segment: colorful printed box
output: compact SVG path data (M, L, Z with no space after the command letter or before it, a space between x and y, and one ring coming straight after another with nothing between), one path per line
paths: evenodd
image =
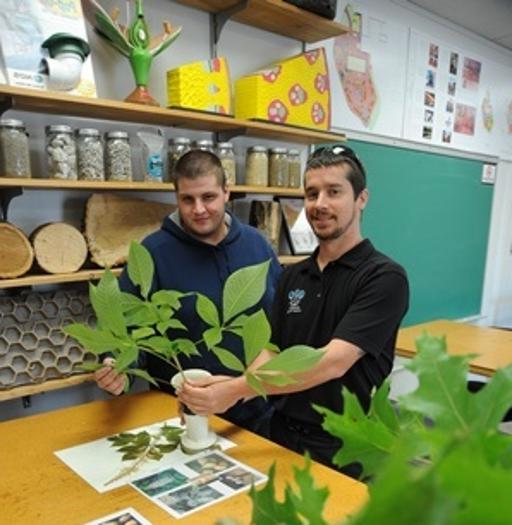
M167 83L168 105L226 114L232 114L230 77L226 58L216 58L208 61L201 61L183 65L167 72Z
M260 119L269 121L325 130L330 129L331 120L329 78L325 52L323 47L273 63L264 69L238 79L235 84L235 114L237 118L248 119Z

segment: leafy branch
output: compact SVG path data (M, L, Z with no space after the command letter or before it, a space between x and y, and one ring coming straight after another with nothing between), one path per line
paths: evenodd
M139 291L139 295L122 292L114 275L107 268L98 285L89 284L89 293L97 321L95 329L80 323L69 324L64 331L97 356L110 355L115 359L113 367L116 372L143 378L156 386L156 380L138 366L141 350L171 363L183 374L179 356L199 355L198 346L202 341L208 351L212 352L226 368L238 374L245 374L249 385L260 395L266 396L265 385L285 385L295 382L295 375L309 370L322 357L323 351L301 345L281 351L271 343L271 328L263 309L253 310L265 294L270 261L242 268L231 274L225 283L220 311L210 298L198 292L185 293L174 290L160 290L153 293L154 265L151 255L141 244L131 242L127 265L128 276ZM194 296L197 316L207 325L200 341L195 342L187 338L188 328L175 316L181 308L183 298ZM241 339L243 347L243 361L229 350L221 346L225 333L231 333ZM263 349L275 352L275 356L258 368L251 367ZM167 334L170 329L183 331L185 337L170 339ZM101 367L101 362L83 366L88 370L95 370Z

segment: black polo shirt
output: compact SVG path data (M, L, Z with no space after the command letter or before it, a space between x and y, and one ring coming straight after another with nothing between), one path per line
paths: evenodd
M276 293L272 315L273 341L282 349L298 344L305 344L320 348L335 338L347 341L361 348L365 353L344 376L304 391L279 397L276 403L276 409L283 414L301 422L320 425L322 417L311 408L312 403L325 406L341 414L343 408L341 390L343 385L357 396L366 409L369 405L372 388L380 385L389 374L392 368L396 338L400 323L408 308L409 290L406 273L400 265L375 249L369 240L364 240L337 260L330 262L321 272L316 262L317 252L303 262L287 268L282 275Z

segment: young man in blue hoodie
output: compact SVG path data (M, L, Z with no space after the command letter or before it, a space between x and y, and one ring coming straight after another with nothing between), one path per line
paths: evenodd
M161 229L146 238L142 243L151 253L155 266L154 290L177 290L182 292L197 291L209 297L217 306L221 306L223 287L229 275L238 269L271 259L266 292L260 304L269 313L272 302L275 286L281 270L275 254L270 246L257 230L242 223L224 208L230 196L222 166L215 154L194 149L182 157L175 167L175 181L178 210L164 219ZM222 414L225 418L242 427L264 433L265 423L269 416L269 405L261 398L256 398L248 403L238 403ZM195 312L195 297L187 297L183 301L178 317L189 330L188 338L199 341L206 326ZM203 368L215 375L233 373L226 369L213 354L199 346L200 356L180 358L183 368ZM172 391L168 381L176 371L171 364L167 364L151 355L145 354L145 367L152 376L158 380L162 390ZM96 383L103 389L116 395L121 393L127 380L126 375L116 375L106 359L106 366L95 373ZM243 360L243 350L239 338L226 336L221 344ZM124 291L136 292L125 270L119 282ZM170 330L169 337L183 337L183 332Z

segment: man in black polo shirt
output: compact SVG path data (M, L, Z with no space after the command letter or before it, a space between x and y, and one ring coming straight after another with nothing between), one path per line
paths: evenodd
M324 356L309 372L298 376L298 382L284 387L267 386L268 393L278 395L275 412L271 422L271 439L300 453L309 451L313 459L332 466L332 457L343 444L321 428L322 417L313 410L312 404L318 404L339 412L343 410L341 392L343 386L355 394L366 409L369 405L372 389L381 384L391 371L398 328L408 308L409 290L407 276L402 267L375 249L369 240L363 239L360 228L361 215L369 199L364 168L354 152L344 146L332 146L315 150L308 160L304 177L306 215L319 241L318 249L306 260L283 271L275 296L272 316L273 340L281 349L300 343L324 349ZM243 377L227 380L219 376L200 384L184 386L179 398L197 414L222 412L238 400L256 396ZM359 465L352 465L341 470L355 477L359 475ZM255 363L255 368L271 356L266 352Z

